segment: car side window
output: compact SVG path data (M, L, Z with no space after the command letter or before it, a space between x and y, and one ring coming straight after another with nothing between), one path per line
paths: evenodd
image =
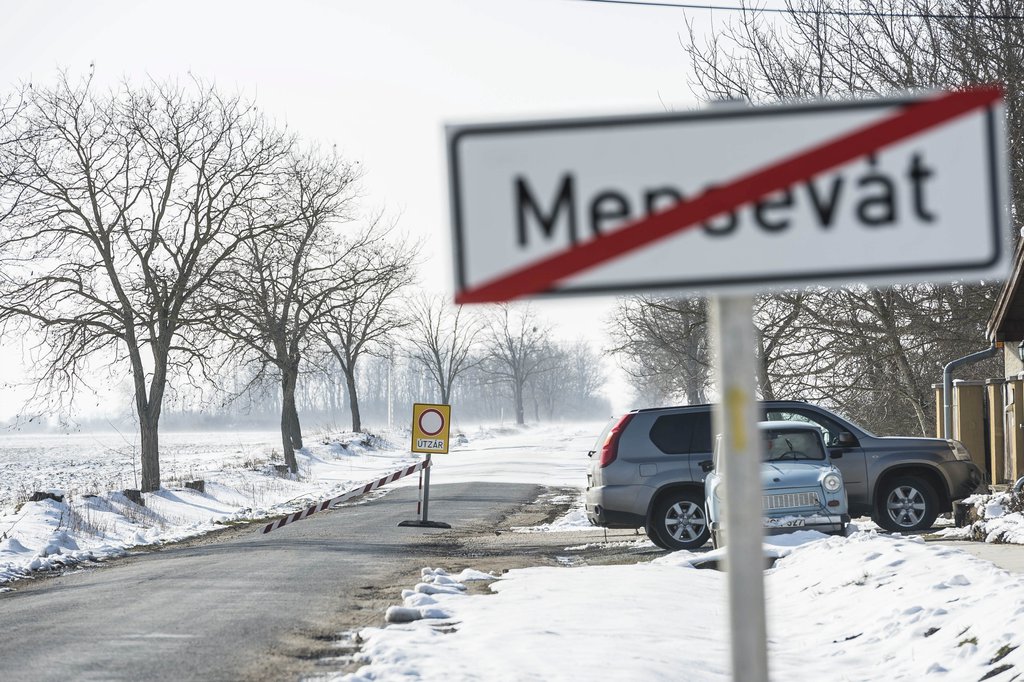
M651 440L658 449L666 454L710 453L712 448L711 437L710 414L697 412L689 413L664 415L657 418L652 426L650 433Z
M767 411L767 419L773 421L789 421L812 424L821 430L826 447L832 447L838 445L840 432L844 430L833 421L819 415L806 413L802 411L794 410L773 409Z

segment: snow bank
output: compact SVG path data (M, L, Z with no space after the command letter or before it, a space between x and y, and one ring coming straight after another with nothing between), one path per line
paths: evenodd
M1024 544L1024 494L1009 491L990 495L973 495L963 501L971 507L968 513L968 524L959 528L944 529L939 535L950 538L982 541L991 543Z
M336 678L347 682L410 679L481 680L542 680L619 679L711 681L730 680L725 573L694 569L698 554L678 552L636 566L548 567L513 570L494 580L490 594L470 596L446 579L443 589L428 594L419 587L406 591L400 609L413 617L385 627L362 629L361 669ZM1024 594L1024 579L953 548L925 544L922 540L859 531L846 538L805 532L775 537L765 547L766 554L781 557L766 574L770 670L773 680L978 680L1024 666L1024 609L1013 595ZM435 569L424 569L427 576L455 578Z

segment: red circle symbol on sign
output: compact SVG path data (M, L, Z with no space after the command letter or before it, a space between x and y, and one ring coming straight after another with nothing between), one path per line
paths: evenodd
M430 408L421 413L418 421L420 429L425 435L432 436L440 433L444 426L445 422L443 415L436 409Z

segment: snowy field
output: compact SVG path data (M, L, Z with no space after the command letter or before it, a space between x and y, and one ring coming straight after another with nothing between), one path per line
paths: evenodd
M362 630L358 672L326 678L352 680L729 680L724 573L694 567L717 553L676 552L637 565L541 567L511 571L497 578L473 570L449 576L443 566L427 567L395 600L387 624ZM275 433L164 435L164 491L146 495L146 507L137 507L116 490L132 486L132 447L117 436L16 436L0 440L0 590L16 588L18 579L37 571L118 555L136 545L161 543L198 534L236 520L258 519L297 510L417 461L405 448L406 435L396 434L388 441L362 440L352 434L308 436L298 481L276 475L272 466L280 451ZM765 574L769 625L769 663L772 680L1014 680L1024 672L1024 576L1008 573L957 548L881 533L867 520L859 519L848 537L830 537L807 531L774 538L765 551L780 558ZM516 429L466 429L464 441L448 455L435 456L435 483L477 480L538 483L583 489L588 451L601 424L579 424ZM1024 543L1024 523L1006 497L975 498L979 520L973 529L946 528L942 535ZM578 501L563 519L524 532L588 530L580 542L594 542ZM65 501L24 502L29 492L49 488L63 489ZM184 481L205 479L205 495L183 488ZM467 584L486 579L486 593L467 595ZM416 485L416 475L392 485Z

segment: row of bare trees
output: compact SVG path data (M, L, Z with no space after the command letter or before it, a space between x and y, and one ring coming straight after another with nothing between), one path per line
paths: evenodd
M753 317L757 331L758 389L762 399L801 399L825 403L882 432L931 434L934 421L934 384L941 379L944 364L985 346L985 323L992 304L992 287L956 285L944 286L920 285L883 288L851 287L835 290L821 289L765 295L757 298ZM707 328L707 303L702 299L636 297L621 300L614 321L615 349L639 393L639 403L656 404L678 399L694 405L714 396ZM991 362L975 369L983 375L999 371Z
M41 396L70 396L102 366L130 374L140 434L143 490L159 488L159 423L171 382L211 383L225 361L251 363L254 379L269 371L280 380L282 440L287 464L296 471L295 449L303 445L294 392L305 363L330 353L349 377L367 348L396 323L388 301L412 278L414 249L392 237L380 219L360 220L356 204L359 170L332 151L303 144L297 136L265 119L252 103L195 80L186 86L158 83L100 91L90 76L76 82L64 75L53 87L26 85L0 107L0 318L5 334L39 341L33 347Z
M363 402L367 403L375 425L387 417L387 406L407 407L413 402L432 401L456 404L456 417L461 421L510 419L520 424L530 420L608 416L609 405L603 396L605 373L600 354L586 341L565 342L554 339L547 324L528 306L494 306L471 310L453 305L440 295L398 293L387 302L394 312L385 318L389 332L376 338L361 335L364 358L350 375L347 365L333 361L333 351L325 344L318 350L313 348L296 381L294 408L319 422L338 425L342 408L347 411L354 431L364 423ZM232 365L223 367L208 400L196 411L187 400L175 399L174 420L191 417L210 423L203 415L216 415L221 422L262 416L268 405L280 412L280 386L273 383L281 372L265 372L263 366L238 361L245 355L231 352ZM408 415L403 412L395 422L401 424Z
M475 372L475 386L507 387L518 422L524 422L527 393L540 415L540 376L554 377L579 360L557 344L529 308L498 307L484 315L471 315L438 299L410 297L416 264L416 245L400 238L380 215L365 217L358 206L359 168L331 150L310 145L264 117L249 100L223 94L207 83L131 85L102 92L91 76L76 81L64 75L52 87L28 84L0 103L0 332L30 341L39 395L47 402L69 400L104 367L113 380L129 375L140 434L143 491L160 486L159 432L167 398L226 392L226 377L245 376L244 384L231 389L236 395L277 382L283 455L292 472L297 470L296 450L304 446L297 398L301 383L341 374L353 430L362 430L358 382L364 358L405 353L436 384L438 400L450 401L460 376ZM597 391L593 381L575 381L588 396Z
M951 88L998 82L1005 87L1014 217L1024 208L1024 78L1024 1L1012 0L787 0L784 13L763 12L751 4L717 24L712 31L699 32L692 23L684 47L692 66L692 89L702 100L739 99L754 103L886 96L912 89ZM933 384L941 378L943 364L986 346L985 323L992 308L997 284L980 282L952 285L897 285L881 288L855 287L776 294L759 298L755 315L758 330L759 388L763 398L802 398L828 402L881 431L928 433L932 422ZM650 401L673 396L696 402L706 399L709 389L705 302L639 297L621 301L614 331L628 371ZM975 367L980 374L996 371L993 366Z

